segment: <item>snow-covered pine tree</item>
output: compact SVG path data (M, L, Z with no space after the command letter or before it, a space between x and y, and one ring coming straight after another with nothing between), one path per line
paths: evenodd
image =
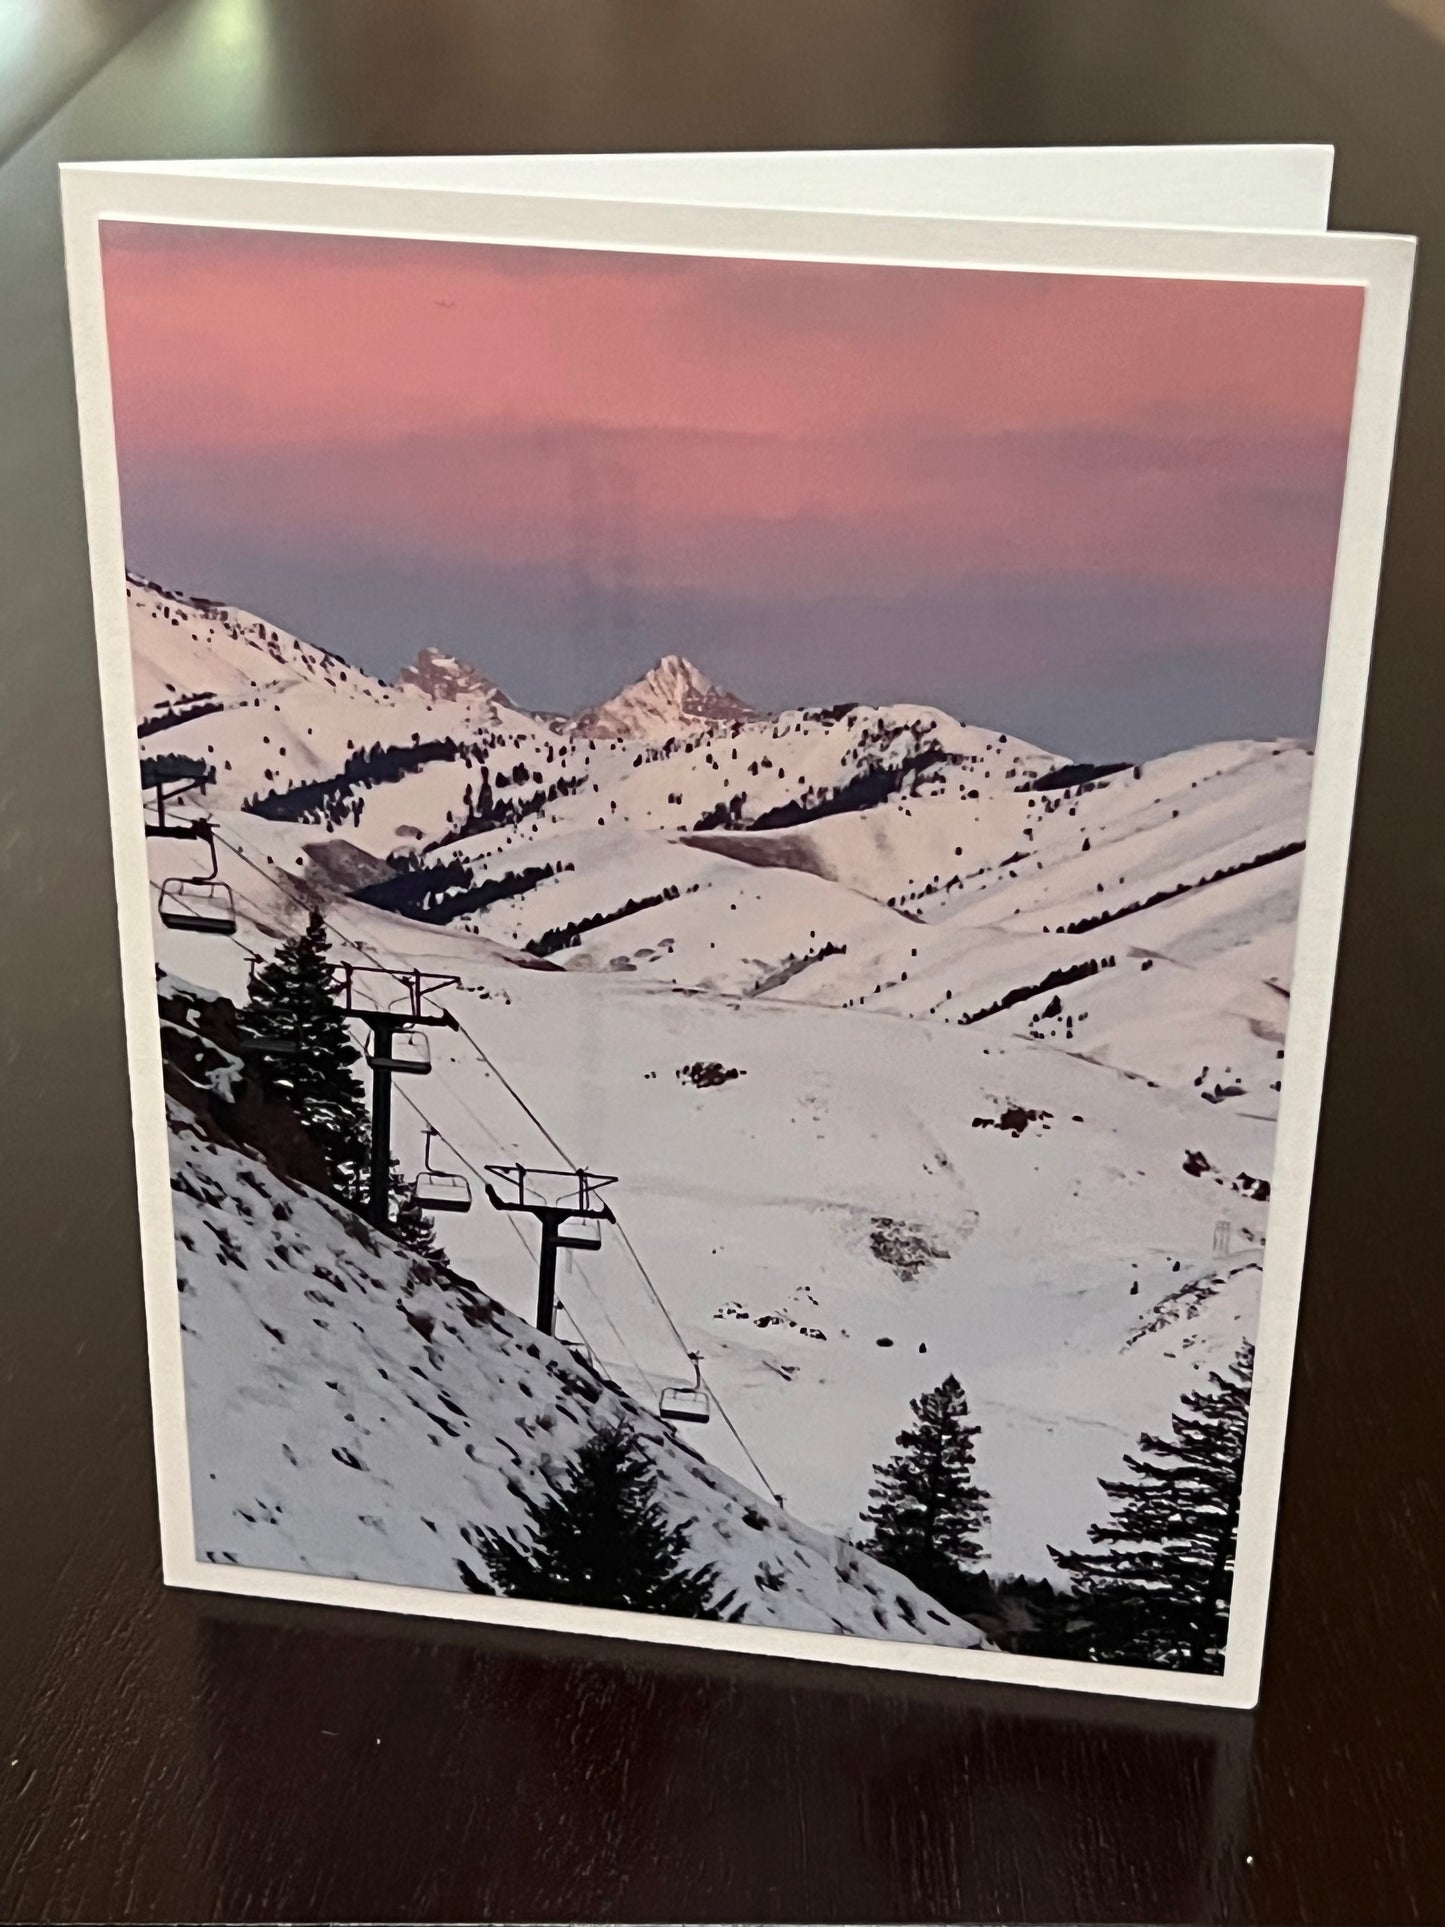
M369 1123L362 1088L352 1069L360 1056L332 995L328 932L320 911L312 910L305 932L282 943L272 960L256 973L249 1000L239 1019L243 1033L260 1044L281 1044L289 1048L260 1050L252 1061L263 1089L288 1103L326 1160L334 1193L352 1205L362 1203L368 1159Z
M714 1564L684 1567L689 1548L685 1525L668 1525L657 1495L657 1473L640 1440L624 1420L591 1434L563 1469L558 1486L524 1502L531 1521L530 1543L521 1547L496 1530L479 1530L473 1540L485 1561L495 1590L505 1595L570 1604L665 1613L711 1620L741 1620L744 1611L731 1592L717 1598L718 1571ZM490 1590L463 1561L458 1564L464 1581L472 1590Z
M1110 1519L1088 1529L1097 1552L1063 1553L1050 1549L1058 1565L1071 1577L1084 1626L1078 1631L1079 1657L1189 1671L1222 1672L1227 1635L1254 1351L1246 1342L1225 1373L1209 1373L1212 1389L1185 1393L1172 1420L1172 1439L1141 1434L1140 1450L1148 1459L1125 1455L1133 1479L1099 1482L1115 1505Z
M938 1387L909 1402L916 1425L897 1434L898 1455L874 1468L876 1480L861 1518L874 1529L863 1549L919 1585L949 1610L962 1611L977 1605L985 1585L977 1568L983 1552L979 1537L986 1525L988 1494L973 1481L974 1441L981 1427L970 1423L966 1391L951 1373Z

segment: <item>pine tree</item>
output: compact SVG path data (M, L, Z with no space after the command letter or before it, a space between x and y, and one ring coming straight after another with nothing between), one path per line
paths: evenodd
M482 1531L475 1537L497 1591L505 1595L571 1604L666 1613L710 1620L741 1620L744 1607L733 1608L734 1594L715 1597L718 1573L713 1563L687 1569L681 1563L690 1549L685 1525L668 1525L657 1495L657 1474L641 1443L624 1420L591 1434L564 1468L559 1486L524 1502L531 1521L530 1543L522 1548L497 1531ZM474 1590L486 1589L461 1561L462 1579Z
M1212 1389L1186 1393L1172 1420L1172 1439L1141 1434L1140 1450L1148 1459L1125 1455L1132 1479L1099 1482L1115 1506L1110 1519L1089 1528L1089 1538L1101 1551L1052 1555L1073 1580L1078 1604L1086 1621L1079 1656L1114 1662L1221 1673L1227 1636L1254 1349L1246 1342L1225 1374L1209 1373Z
M964 1388L951 1374L936 1388L909 1402L917 1426L896 1435L900 1452L885 1464L874 1466L876 1480L861 1518L875 1528L864 1549L920 1586L949 1610L964 1611L979 1604L981 1576L976 1569L983 1552L978 1536L986 1526L988 1494L973 1482L974 1440L981 1428L968 1422L969 1410Z
M370 1129L362 1088L352 1069L360 1057L332 995L328 934L321 912L312 910L305 932L284 942L272 960L256 974L248 1004L241 1014L242 1033L259 1043L287 1047L260 1051L254 1060L261 1087L287 1101L326 1160L335 1194L356 1205L364 1198Z

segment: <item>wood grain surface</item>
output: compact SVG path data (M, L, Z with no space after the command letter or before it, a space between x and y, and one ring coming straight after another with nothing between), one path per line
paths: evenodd
M1445 48L1414 18L1371 0L171 0L0 168L0 1273L0 1912L6 1919L1430 1921L1445 1917L1445 1615L1441 1594L1445 1309L1440 1240L1445 634ZM1257 1715L1214 1714L520 1635L165 1593L158 1580L141 1299L98 710L58 233L55 163L88 156L1236 140L1309 139L1338 144L1337 225L1418 231L1424 243L1318 1172L1265 1691Z

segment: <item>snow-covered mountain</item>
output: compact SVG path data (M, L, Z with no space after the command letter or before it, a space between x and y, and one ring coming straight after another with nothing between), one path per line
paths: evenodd
M720 688L690 662L675 654L666 654L641 677L598 706L581 711L571 719L571 726L578 735L657 743L756 719L758 713L732 694Z
M244 610L168 589L130 572L127 579L134 691L141 733L171 727L205 704L215 709L252 702L258 692L274 688L290 690L319 683L335 692L357 674L345 663Z
M397 677L398 687L418 689L434 702L477 702L511 708L509 700L494 682L473 665L432 647L421 648L414 663L403 668Z
M131 584L143 748L169 747L211 762L222 872L235 889L244 948L266 956L313 900L324 903L339 957L454 972L462 986L442 996L468 1033L447 1036L394 1124L398 1155L419 1163L423 1113L469 1162L574 1160L616 1174L621 1223L787 1512L827 1535L851 1529L914 1396L956 1371L978 1415L980 1480L994 1496L987 1552L996 1569L1049 1574L1048 1545L1080 1545L1124 1450L1254 1331L1313 751L1302 741L1230 742L1102 769L912 702L691 716L682 665L629 711L626 735L561 728L490 696L379 682L253 618ZM617 1236L563 1277L562 1299L617 1383L644 1405L681 1365L678 1346ZM456 1268L515 1316L529 1315L536 1278L508 1223L483 1205L445 1228ZM160 930L160 959L191 982L240 998L248 964L235 943ZM695 1440L720 1471L758 1490L759 1476L724 1425L711 1424ZM153 845L157 884L178 850Z

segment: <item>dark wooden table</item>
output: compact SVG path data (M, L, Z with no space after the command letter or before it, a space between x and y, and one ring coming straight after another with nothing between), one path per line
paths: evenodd
M1445 1918L1445 1617L1441 1596L1445 1326L1440 1227L1445 609L1445 44L1426 27L1435 0L1002 0L173 0L120 8L124 32L61 36L83 85L0 169L0 934L3 1476L0 1485L0 1909L6 1918L1430 1921ZM1265 1694L1257 1715L1220 1715L524 1636L163 1592L158 1581L139 1272L96 690L58 239L55 162L84 156L1091 142L1318 139L1338 144L1337 224L1418 231L1424 246L1319 1165Z

